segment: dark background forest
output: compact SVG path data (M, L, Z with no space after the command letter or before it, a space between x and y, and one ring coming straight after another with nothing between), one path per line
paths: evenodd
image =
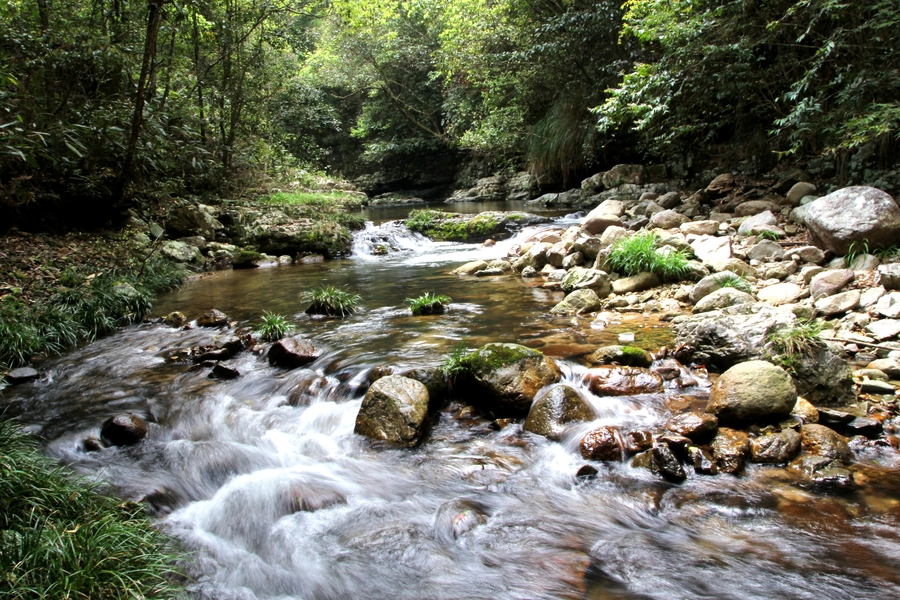
M900 113L900 8L896 1L778 0L538 0L2 0L0 13L0 226L99 226L116 221L129 206L188 196L235 196L324 173L347 178L369 193L412 188L442 193L477 177L528 168L548 187L576 186L580 178L619 162L669 163L685 174L716 167L756 175L787 164L817 164L817 172L842 184L875 180L896 164ZM887 174L884 186L897 185Z

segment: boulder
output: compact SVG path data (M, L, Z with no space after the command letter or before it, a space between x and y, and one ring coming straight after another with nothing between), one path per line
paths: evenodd
M639 165L618 164L602 175L602 182L606 189L615 188L623 184L643 185L646 178L646 170L644 166Z
M723 272L714 273L703 278L698 282L694 286L690 293L690 301L695 304L713 292L726 287L730 284L734 283L736 279L735 274L729 271L721 271Z
M451 271L451 274L462 275L472 275L487 268L488 262L481 260L469 262Z
M805 219L809 237L813 244L823 249L832 251L839 255L846 255L853 245L865 243L870 247L888 247L900 241L900 208L891 196L877 188L862 186L855 186L838 190L811 203Z
M770 230L769 228L778 226L778 221L772 212L767 210L761 213L748 217L741 224L737 230L740 235L755 235L762 231Z
M741 304L753 304L755 300L752 295L734 288L721 288L711 293L704 297L694 306L693 311L694 314L704 313L729 307Z
M113 416L104 421L101 427L101 438L106 445L111 446L127 446L137 444L147 436L149 429L147 422L140 416L130 413Z
M784 304L792 304L802 297L804 293L804 289L799 285L792 283L781 283L762 288L757 295L759 301L764 302L773 306L778 306Z
M681 203L681 195L677 192L667 192L655 200L656 204L665 210L674 209Z
M174 311L167 314L164 318L164 323L169 326L175 328L180 328L184 326L187 322L186 316L182 313L178 311Z
M506 183L506 200L517 201L528 200L537 196L540 189L537 177L528 171L521 171L512 175Z
M891 318L896 318L900 317L900 293L896 292L891 292L878 299L874 307L875 312L882 317Z
M666 422L665 428L678 434L686 437L696 443L704 442L709 440L714 435L718 428L718 418L711 414L691 411L677 415Z
M710 445L711 450L719 471L730 474L735 474L741 471L745 461L750 452L750 445L749 436L741 431L722 427L718 429Z
M613 427L600 427L589 432L583 437L580 443L580 450L583 457L588 460L607 461L621 461L623 457L623 447L618 430Z
M591 216L589 214L582 225L583 230L592 235L600 235L607 229L612 226L621 226L622 220L617 216L606 214Z
M853 461L853 453L844 437L828 427L817 424L806 424L801 427L802 447L805 453L826 457L846 463Z
M651 289L662 285L661 279L655 274L648 272L643 272L633 276L618 279L612 282L611 286L613 293L625 295L623 294L635 293Z
M590 289L597 293L597 297L604 298L609 295L611 288L611 283L608 274L601 270L580 267L576 267L567 272L562 282L562 288L564 292L569 293L577 290Z
M750 450L751 460L756 463L773 464L783 464L792 460L799 454L801 447L801 435L792 429L784 429L778 432L769 432L754 438L750 440Z
M228 321L228 317L223 313L216 309L214 309L202 315L197 319L197 325L203 327L221 327L227 325Z
M708 185L705 191L711 199L721 198L734 190L735 184L734 176L730 173L723 173L714 178Z
M162 256L174 262L181 263L187 263L202 264L204 261L203 255L198 248L180 241L168 240L161 245L159 251Z
M612 346L601 347L585 357L586 361L592 365L604 365L615 364L625 366L631 366L645 368L649 368L653 362L653 356L645 350L633 346L611 345Z
M561 372L555 361L535 350L517 344L499 343L491 343L471 353L466 358L469 369L469 373L479 387L490 396L488 402L506 414L525 414L530 408L537 393L544 387L558 382L561 377Z
M583 380L593 394L600 396L615 396L659 393L663 392L663 380L660 375L647 369L636 367L612 366L590 368L583 376Z
M798 182L792 186L785 196L789 204L793 207L800 206L801 200L805 197L816 193L817 189L814 184L806 182Z
M747 252L747 257L752 260L769 261L776 261L781 260L784 256L784 249L777 242L770 240L762 240L750 248Z
M821 272L813 277L810 281L809 285L811 297L815 300L836 294L845 286L849 283L854 280L854 272L849 269L830 269Z
M579 394L577 390L568 385L558 385L537 396L533 403L523 426L524 430L558 441L563 437L568 425L573 423L590 422L596 418L596 414L592 405Z
M852 370L846 360L834 354L826 344L815 344L807 351L793 357L792 378L798 394L816 405L826 405L843 406L855 401L855 393L852 378Z
M701 221L693 221L682 223L679 227L680 231L686 235L711 236L715 235L719 229L719 222L712 220L703 220Z
M174 209L166 224L167 228L173 236L202 236L210 240L215 239L216 232L223 229L224 225L212 214L212 209L204 205L185 204Z
M282 339L275 342L269 350L267 357L270 364L281 367L288 368L294 368L308 364L315 361L322 353L310 340L297 336Z
M789 374L783 369L765 361L754 360L739 364L729 369L719 377L712 389L706 410L718 417L720 423L727 425L739 425L762 420L773 420L788 416L796 403L797 392Z
M817 264L822 264L825 260L825 252L814 246L802 246L800 247L794 248L789 251L790 255L795 255L803 262Z
M38 371L30 367L19 367L8 372L5 376L6 381L14 385L20 384L35 380L39 377Z
M814 306L817 312L825 316L831 316L844 313L852 310L858 306L861 294L860 290L851 290L822 298L815 302Z
M751 201L744 202L735 207L734 212L735 217L746 217L751 216L768 211L774 213L780 211L780 205L774 201L768 200L753 200Z
M691 221L688 217L673 210L663 210L652 215L647 229L652 229L656 228L663 229L673 229L678 228L682 224Z
M900 290L900 263L880 264L877 269L882 284L886 290Z
M354 432L369 438L403 446L414 446L422 439L429 403L429 394L425 385L413 379L395 375L389 375L379 379L371 385L365 396L356 419Z
M580 289L569 294L560 302L551 309L550 313L556 315L566 315L581 314L599 311L603 306L603 301L593 289Z

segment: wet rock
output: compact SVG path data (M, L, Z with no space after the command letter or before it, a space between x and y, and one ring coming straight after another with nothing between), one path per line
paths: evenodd
M175 328L180 328L184 326L187 322L186 316L182 313L178 311L174 311L167 314L164 318L164 323L168 326Z
M473 261L465 264L451 271L451 274L464 275L472 275L487 268L488 264L486 261L481 260L477 261Z
M742 304L753 304L755 300L752 295L733 288L721 288L709 294L700 300L693 308L693 313L698 314L726 308Z
M5 376L6 380L11 384L16 385L35 380L39 377L38 371L30 367L21 367L9 371Z
M864 380L859 383L860 393L864 394L887 395L893 395L897 392L894 386L887 382L875 380Z
M650 449L653 445L654 441L651 432L644 430L632 430L623 435L623 446L626 452L630 454L635 454Z
M714 434L718 427L718 420L714 415L692 411L674 416L665 424L665 428L680 435L684 436L695 442L703 442L709 440Z
M367 392L357 416L354 432L370 438L404 446L413 446L419 442L424 434L425 424L429 402L429 394L425 385L412 379L395 375L391 375L374 382Z
M851 369L847 361L833 353L831 349L824 344L819 344L796 356L793 367L792 377L797 393L816 405L828 405L841 406L855 401L855 395Z
M228 317L223 313L216 309L214 309L200 316L197 320L197 325L203 327L221 327L227 325L228 321Z
M803 397L798 397L797 402L792 410L791 414L797 417L805 424L818 422L818 409Z
M736 474L742 470L746 458L750 451L750 442L747 434L738 430L726 428L719 428L710 445L719 470L725 473Z
M240 377L240 373L237 369L225 366L226 365L216 364L213 368L208 377L213 379L228 380Z
M432 402L437 399L442 398L446 395L449 389L447 379L442 370L438 367L429 368L427 367L419 367L417 368L405 369L395 374L418 381L426 386L430 398Z
M111 446L127 446L137 444L147 436L149 429L147 422L142 418L131 413L126 413L113 416L104 421L101 427L101 438L106 445Z
M487 522L484 507L472 501L464 499L454 499L441 505L436 513L434 524L438 535L448 541L457 539L477 527Z
M538 391L545 386L558 382L561 377L561 372L555 361L539 352L517 344L494 343L485 345L467 356L470 374L480 388L486 392L499 410L512 414L524 414L529 410Z
M858 435L863 436L869 439L875 439L881 436L883 432L883 425L876 419L868 417L857 417L843 426L841 430L844 434L852 437Z
M576 478L581 479L591 479L595 477L598 473L598 469L590 465L582 465L576 473Z
M285 368L293 368L302 366L315 361L322 353L310 340L297 336L280 339L272 345L268 352L267 357L270 364Z
M631 366L645 368L649 368L653 362L653 356L648 352L644 350L633 346L613 345L599 348L584 358L590 365L603 365L616 364L624 366Z
M583 437L580 443L580 450L583 457L588 460L607 461L622 461L622 455L623 447L618 430L614 427L600 427L589 432Z
M688 446L687 451L688 459L693 466L696 473L703 475L716 475L718 472L718 467L710 451L705 448L694 446Z
M674 482L678 483L684 481L687 477L683 467L674 453L668 445L663 443L657 443L650 451L652 462L651 470L668 481Z
M592 421L597 417L592 405L579 394L577 390L567 385L559 385L548 390L537 397L533 403L523 426L524 430L543 436L555 441L560 441L569 424Z
M887 358L883 359L878 359L868 363L867 368L872 369L876 369L883 372L889 377L893 379L900 379L900 362L892 358Z
M805 219L809 237L813 244L823 249L832 251L839 255L845 255L850 251L851 245L865 242L870 247L888 247L900 241L900 208L892 197L879 189L863 186L855 186L841 189L811 203Z
M601 396L615 396L659 393L663 392L663 381L661 376L647 369L635 367L597 367L588 370L582 379L588 386L592 393Z
M856 489L856 484L853 478L852 472L845 468L837 467L829 467L814 472L810 478L815 489L828 493L849 493Z
M87 452L95 452L103 450L104 447L101 441L97 437L91 436L82 441L82 445L83 449Z
M853 461L853 454L845 438L830 428L819 424L802 425L801 432L803 449L806 453L825 457L847 463Z
M193 357L193 361L196 362L216 361L225 360L231 357L232 353L226 348L213 348L211 349L205 349L197 353Z
M766 433L750 440L750 448L751 460L756 463L775 464L787 463L795 458L800 451L801 445L801 434L791 429L783 429L782 431Z
M567 293L583 289L590 289L594 291L599 298L604 298L609 295L611 288L611 283L608 274L601 270L576 267L567 272L562 282L562 290Z
M599 311L603 306L603 301L593 289L581 289L568 294L565 298L550 310L550 314L561 315L568 315L581 314Z
M644 272L633 276L621 278L612 282L611 288L614 293L623 294L636 293L657 287L663 283L657 275L648 272Z
M789 415L796 403L797 393L789 374L783 369L765 361L750 361L734 366L721 375L711 390L707 411L716 415L720 423L728 425L749 423L758 420L772 420Z
M817 423L833 428L847 424L855 418L853 414L841 411L830 409L818 408L818 418Z

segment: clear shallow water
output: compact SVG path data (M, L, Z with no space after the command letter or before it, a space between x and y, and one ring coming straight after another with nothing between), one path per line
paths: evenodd
M220 273L194 281L157 304L157 315L179 309L192 318L215 306L242 326L252 325L264 309L291 315L301 332L326 350L319 361L290 372L268 366L263 357L247 351L228 361L243 377L229 382L208 379L207 370L168 360L178 349L210 343L221 332L199 329L180 331L153 324L132 327L49 363L42 381L3 392L23 421L46 436L48 452L89 476L110 482L125 499L147 499L163 526L195 554L193 594L199 598L223 599L690 598L900 598L899 481L895 470L870 467L871 486L849 497L818 496L802 490L780 469L753 467L741 478L692 476L676 487L624 464L594 464L601 471L594 480L577 482L579 436L592 427L656 428L671 415L664 396L596 397L583 390L600 417L558 444L522 431L517 423L498 431L455 401L436 414L426 442L410 451L378 447L352 433L369 372L376 366L434 366L464 338L470 348L494 341L524 342L560 359L568 382L577 386L584 369L576 355L615 341L619 331L635 331L637 344L651 349L669 342L666 331L648 320L592 329L588 319L552 318L545 313L561 296L515 277L460 278L446 273L465 260L503 255L512 240L490 248L429 242L390 226L361 234L356 258L322 264ZM109 416L127 410L155 419L149 437L137 446L86 453L80 444ZM323 282L346 287L364 296L363 311L347 319L316 321L304 316L296 294ZM446 316L412 318L402 300L426 291L449 294L454 300ZM365 250L372 239L387 238L395 249L386 257L373 257ZM704 394L704 379L697 388L669 392ZM893 455L863 458L893 465Z

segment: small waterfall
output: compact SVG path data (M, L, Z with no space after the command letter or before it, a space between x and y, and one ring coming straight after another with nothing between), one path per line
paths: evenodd
M401 221L390 221L377 226L368 221L364 230L355 233L352 248L352 254L354 258L365 260L401 253L417 253L433 245L432 241L424 235L410 231Z

